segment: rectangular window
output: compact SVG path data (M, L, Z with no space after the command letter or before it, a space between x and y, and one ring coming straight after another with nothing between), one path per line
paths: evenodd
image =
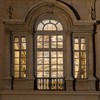
M14 63L13 61L14 65L14 77L17 78L25 78L26 76L26 36L14 36L13 47L13 51Z
M82 79L87 78L87 57L88 59L87 54L87 43L88 45L86 36L74 36L73 45L73 56L74 64L73 62L74 68L73 67L74 71L74 78L77 78Z
M63 47L64 43L63 40L64 37L62 33L58 33L54 32L56 33L49 32L49 33L48 35L48 31L46 34L44 33L45 34L41 33L43 34L40 33L36 34L36 43L35 41L36 45L36 49L35 47L36 55L35 61L36 65L36 77L35 84L36 82L35 88L38 90L65 90L65 89L64 85L65 87L64 72L64 61L63 63L64 57L64 45Z

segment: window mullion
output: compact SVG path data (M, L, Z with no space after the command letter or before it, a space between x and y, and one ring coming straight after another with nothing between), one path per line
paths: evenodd
M49 87L51 91L51 79L52 81L51 72L51 35L49 33Z
M21 78L21 35L19 38L19 78Z
M81 80L81 37L79 37L79 77Z

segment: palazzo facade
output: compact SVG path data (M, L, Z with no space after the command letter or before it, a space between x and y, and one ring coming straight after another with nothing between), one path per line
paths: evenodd
M99 47L100 39L100 13L99 15L100 10L99 6L100 2L99 0L1 0L0 7L0 38L0 96L0 100L50 100L68 100L99 100L100 94L100 87L99 83L100 75L100 60L99 62L100 54L100 45Z

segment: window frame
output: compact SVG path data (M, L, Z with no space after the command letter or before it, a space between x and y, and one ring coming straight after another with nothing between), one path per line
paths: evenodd
M73 36L72 37L73 68L72 69L74 70L72 72L73 72L73 76L75 79L78 79L78 80L85 80L88 79L89 74L88 73L89 72L89 51L88 51L89 50L89 44L88 43L90 42L88 41L88 33L73 33ZM76 51L74 50L74 38L78 38L79 39L79 46L80 46L81 42L80 42L81 38L85 38L86 43L85 44L86 44L86 50L84 50L86 52L86 78L81 78L81 74L79 75L79 78L75 78L75 70L74 69L75 69L75 66L74 66L74 52ZM80 53L82 50L80 49L80 47L79 47L79 50L78 51L79 51L79 59L80 59ZM81 64L80 64L81 63L80 60L79 60L79 68L81 68ZM80 73L80 72L79 73Z
M27 77L27 68L28 70L27 63L27 53L28 55L27 50L28 50L27 47L27 34L22 32L18 33L17 32L13 32L12 35L12 74L15 80L16 79L26 79ZM19 77L15 77L15 73L14 66L15 65L14 62L15 56L14 58L14 53L16 50L14 48L14 42L15 44L14 39L16 37L20 38L19 39L19 51L18 49L19 53ZM21 74L22 70L21 72L21 57L22 59L21 55L21 51L26 51L26 58L25 56L26 60L26 65L25 63L26 67L26 77L22 77ZM21 45L22 41L21 43L21 37L25 37L26 39L26 43L25 41L26 45L26 49L24 50L25 49L21 49Z
M35 45L33 49L34 49L35 53L34 52L35 58L34 56L32 57L36 59L34 60L35 62L35 64L33 64L34 68L33 70L35 70L34 73L36 79L37 77L37 58L36 60L37 56L37 50L38 52L37 45L37 36L40 35L49 35L49 41L50 39L49 44L49 48L44 49L46 48L44 48L40 49L39 47L40 52L41 50L45 51L49 51L49 54L52 55L50 54L52 50L53 51L57 51L55 52L59 51L63 51L63 78L62 76L64 84L63 88L65 88L63 90L65 90L66 87L65 86L65 82L66 84L65 79L65 73L64 69L66 69L65 66L64 62L65 58L64 60L65 56L64 57L65 49L65 44L67 43L64 42L65 40L65 33L62 27L62 30L57 30L59 29L53 30L37 30L37 29L36 27L36 31L33 37L34 37L34 45ZM57 35L55 36L60 35L62 35L63 36L63 48L60 48L62 49L55 47L57 48L51 48L51 35ZM51 67L50 69L51 66L51 62L49 61L49 68L50 68L49 70L50 74L49 72L50 76L47 78L51 79L52 78L51 75ZM59 21L56 23L60 23L62 26L63 28L63 26ZM52 91L52 89L47 89L50 91ZM53 77L55 78L59 78L58 75L57 77ZM49 55L49 57L51 61L51 56L50 57ZM37 85L35 82L35 87ZM42 22L38 23L38 26L40 23ZM45 24L43 27L44 29ZM35 89L38 90L40 89ZM55 89L58 90L60 89ZM43 78L45 78L44 76ZM44 90L43 88L42 90ZM57 71L58 73L58 70Z
M57 31L57 32L56 31L41 31L41 32L40 31L39 32L38 31L35 33L35 57L33 56L34 58L37 58L37 54L36 51L38 51L38 49L37 49L37 41L36 39L38 34L40 35L41 34L41 35L46 35L49 34L51 36L51 33L54 32L53 35L61 35L61 32L62 32L63 35L63 48L52 48L53 50L51 50L51 48L43 48L41 49L39 48L39 51L60 51L63 50L63 62L64 62L64 51L65 51L65 46L64 45L66 44L64 43L65 37L64 37L64 31ZM35 77L38 74L36 73L37 72L37 69L36 69L37 63L36 62L37 62L37 59L35 59L35 65L34 66L35 66ZM64 72L64 67L65 65L63 64L63 72ZM49 43L49 46L50 46L50 43ZM63 73L63 76L64 76L64 73ZM45 32L43 33L43 32ZM57 49L59 49L57 50ZM51 41L50 41L51 42ZM46 50L45 50L46 49Z

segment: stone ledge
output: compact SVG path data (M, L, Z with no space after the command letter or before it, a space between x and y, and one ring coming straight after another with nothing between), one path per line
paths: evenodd
M100 92L98 91L92 91L94 92L90 91L67 91L69 92L65 91L38 91L34 90L36 91L32 90L19 90L21 91L17 90L11 90L7 91L9 90L5 91L7 90L2 90L1 92L0 90L0 95L77 95L75 96L79 95L82 96L86 95L84 96L91 95L95 95L99 96L100 94Z

